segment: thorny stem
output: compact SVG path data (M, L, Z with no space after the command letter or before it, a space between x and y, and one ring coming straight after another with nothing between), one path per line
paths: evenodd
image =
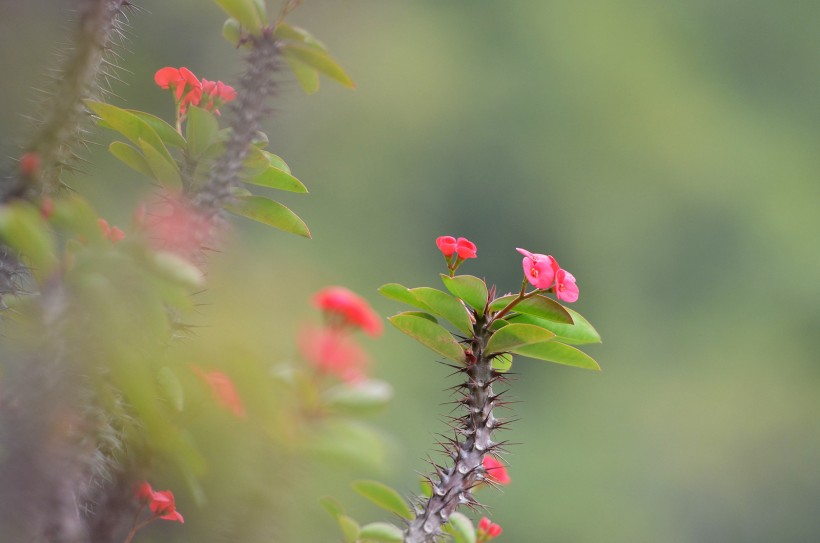
M467 366L461 370L468 376L462 387L467 390L462 400L467 412L455 426L456 438L450 440L450 456L454 463L450 468L434 465L436 474L429 479L433 489L431 497L424 500L406 529L404 543L427 543L437 540L441 532L441 527L448 521L450 516L461 505L479 505L471 493L471 489L486 479L483 461L485 454L492 452L498 445L491 440L491 433L498 425L493 413L497 396L493 395L492 385L499 376L492 368L491 359L483 350L490 334L489 323L485 318L477 316L473 337L470 344L471 351L467 355Z

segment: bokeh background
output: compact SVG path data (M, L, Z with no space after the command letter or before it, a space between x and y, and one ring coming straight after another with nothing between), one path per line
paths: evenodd
M300 323L317 318L309 296L325 284L343 284L365 295L385 317L401 308L374 292L384 282L436 287L443 264L432 240L440 235L466 236L477 243L480 257L463 268L508 291L520 285L520 258L514 247L552 254L577 276L582 295L575 307L597 326L605 341L587 349L604 367L598 374L520 358L514 366L515 423L509 431L511 486L482 495L509 542L601 542L810 542L820 538L820 152L820 3L810 2L625 0L601 2L522 0L516 2L309 0L290 19L322 39L359 85L354 93L324 81L320 93L306 98L291 77L284 76L273 119L265 123L273 151L284 157L312 194L282 198L310 224L314 240L307 241L238 219L230 249L214 257L210 288L199 315L207 330L191 341L239 366L245 353L271 364L295 357L294 336ZM376 361L372 371L395 387L395 401L377 421L389 442L378 469L356 465L306 470L287 492L291 513L275 521L295 541L333 541L339 538L332 520L319 507L317 497L332 493L362 521L381 518L346 486L355 477L377 478L412 493L448 401L449 371L421 346L392 329L367 346ZM232 82L239 72L236 52L219 36L223 16L212 2L141 0L144 12L132 15L123 84L114 81L115 103L170 116L168 96L151 84L157 67L186 65L200 76ZM0 152L13 157L26 130L32 92L62 46L70 2L1 0L0 5ZM103 146L90 152L89 176L72 181L117 223L126 224L133 205L149 188L105 153ZM176 500L189 522L164 540L208 541L189 497L181 489ZM225 481L251 481L257 465L229 465ZM106 144L110 135L97 130L91 140ZM271 461L270 473L289 468Z

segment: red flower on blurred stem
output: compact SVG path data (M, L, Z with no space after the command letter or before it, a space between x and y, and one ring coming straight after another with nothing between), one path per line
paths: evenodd
M551 255L535 254L520 248L515 249L524 256L522 263L524 274L530 284L539 289L546 289L551 287L558 269L557 261Z
M568 302L576 302L579 296L579 290L576 284L575 276L563 269L558 269L556 273L556 282L555 289L556 299Z
M246 412L242 400L232 380L224 373L216 370L210 371L206 371L196 366L191 366L193 370L201 380L209 386L214 397L221 405L230 411L238 418L245 418Z
M334 375L345 382L352 383L359 382L365 378L365 370L369 360L368 356L360 346L342 330L331 328L324 328L308 326L299 331L298 344L302 357L319 371L326 374Z
M184 524L184 517L176 510L174 496L170 490L162 491L154 491L148 482L142 482L134 493L140 502L147 504L156 517L167 520L177 521Z
M477 543L483 543L496 537L502 533L502 528L497 524L491 522L487 517L484 517L480 520L479 525Z
M360 328L372 336L377 336L382 332L383 326L379 316L364 299L346 288L338 286L330 286L321 290L314 295L313 300L314 305L331 315L337 315L343 320L343 324L348 324Z
M483 466L489 480L498 484L505 485L510 484L511 479L504 464L492 456L485 455L483 459Z
M103 233L103 235L113 243L116 243L120 241L125 238L125 233L119 228L115 226L114 227L110 227L108 222L104 219L100 218L97 221L99 226Z
M202 91L204 96L208 96L209 102L204 106L206 110L213 111L217 115L221 114L218 109L222 105L236 98L237 94L234 88L227 85L221 81L210 81L202 78Z

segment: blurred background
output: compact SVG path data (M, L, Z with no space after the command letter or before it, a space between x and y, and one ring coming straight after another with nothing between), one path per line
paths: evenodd
M433 240L440 235L466 236L477 244L479 258L461 268L509 292L521 283L520 247L553 255L577 277L582 296L574 306L596 326L605 342L585 348L604 368L599 374L518 357L514 365L515 424L507 432L512 485L480 496L504 531L503 542L595 542L816 541L820 535L820 255L817 248L820 231L820 2L663 1L576 2L528 0L514 2L309 0L290 19L322 39L359 86L353 93L324 80L319 94L306 98L292 77L284 76L273 119L265 123L272 151L282 156L312 193L281 198L311 226L310 242L238 218L229 249L215 256L198 318L207 328L191 340L191 353L208 354L239 374L245 359L268 366L297 356L294 337L299 324L318 319L309 296L328 283L348 286L365 296L386 317L402 308L375 293L386 282L438 287L443 264ZM331 493L363 522L384 517L347 488L352 478L378 478L407 493L415 492L436 432L441 432L452 380L430 352L391 328L380 339L367 341L375 375L393 383L396 401L376 421L389 443L376 465L307 469L287 492L291 513L276 522L292 541L336 541L339 533L316 499ZM122 84L115 81L113 102L171 118L171 100L153 84L153 72L163 66L186 66L202 77L234 82L240 70L237 53L219 36L223 15L212 2L140 0L143 12L132 15ZM63 43L70 2L1 0L0 15L0 153L14 157L28 126L23 115L37 111L30 99ZM127 225L135 203L151 188L136 174L121 167L101 146L90 153L89 175L72 182L117 224ZM176 503L189 522L168 532L167 541L209 541L190 497L180 490ZM252 484L256 464L228 466L224 483ZM97 129L90 139L107 145L109 134ZM287 467L271 461L272 478Z

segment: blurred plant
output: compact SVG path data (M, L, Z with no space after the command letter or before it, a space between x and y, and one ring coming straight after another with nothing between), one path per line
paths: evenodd
M581 315L546 296L550 292L559 300L572 302L578 299L578 290L574 277L559 266L556 258L519 249L524 274L519 293L496 296L494 287L488 288L485 281L470 275L454 275L465 259L477 257L476 246L467 239L441 236L435 242L445 257L449 274L440 275L447 292L427 287L409 288L393 283L382 286L379 292L389 298L417 308L389 318L392 325L450 361L448 365L464 376L464 381L453 388L462 394L454 403L466 412L463 416L450 418L454 437L445 437L439 444L450 459L449 466L431 462L434 473L426 477L423 484L424 494L408 505L397 491L374 481L359 481L353 488L377 505L405 519L404 527L381 522L360 526L336 505L328 508L338 521L348 543L360 541L402 541L406 543L438 542L445 533L460 543L486 542L501 534L501 527L485 518L481 520L477 533L471 521L456 510L463 505L475 509L480 505L473 492L483 486L507 485L511 482L506 466L497 456L505 452L505 442L494 440L494 433L510 423L496 415L495 409L505 405L502 392L494 392L493 385L507 381L513 354L588 369L600 370L598 363L571 345L600 342L599 334ZM446 321L453 331L439 323L439 319Z
M192 337L195 294L206 287L206 249L224 249L225 211L309 238L308 226L294 213L276 200L250 192L252 187L307 193L282 158L266 150L268 137L258 129L284 65L289 66L308 94L317 91L321 73L352 89L353 83L318 40L283 19L299 2L287 1L273 24L261 0L216 0L229 17L223 28L224 35L245 51L246 70L235 86L199 78L185 67L158 69L153 81L174 96L174 123L151 114L106 103L106 81L118 77L122 56L113 50L121 37L127 11L140 12L137 3L129 0L78 0L78 19L70 50L52 85L52 91L32 139L24 145L16 168L0 183L0 290L4 344L0 453L0 524L5 538L59 543L131 541L138 530L158 519L184 522L171 491L155 491L146 483L133 490L146 474L161 469L186 483L191 497L201 505L205 502L204 478L211 460L201 446L205 437L189 404L204 387L214 403L239 419L263 418L260 406L246 401L243 386L224 370L184 360L178 339ZM354 322L376 336L382 323L363 301L348 291L336 289L324 308L334 316L318 335L309 334L299 343L312 364L291 372L304 377L263 382L271 394L282 391L302 401L275 405L279 424L265 422L270 457L286 439L293 454L323 447L332 453L342 447L325 429L319 433L325 441L289 439L316 433L306 428L343 420L353 428L362 413L384 404L390 396L390 386L367 378L363 352L356 348L345 325ZM126 202L136 209L130 229L111 225L79 194L68 189L62 175L75 171L89 133L88 112L95 116L98 124L122 137L108 147L112 155L159 187L147 203ZM244 428L235 424L228 442L241 443ZM152 516L139 520L146 506Z

